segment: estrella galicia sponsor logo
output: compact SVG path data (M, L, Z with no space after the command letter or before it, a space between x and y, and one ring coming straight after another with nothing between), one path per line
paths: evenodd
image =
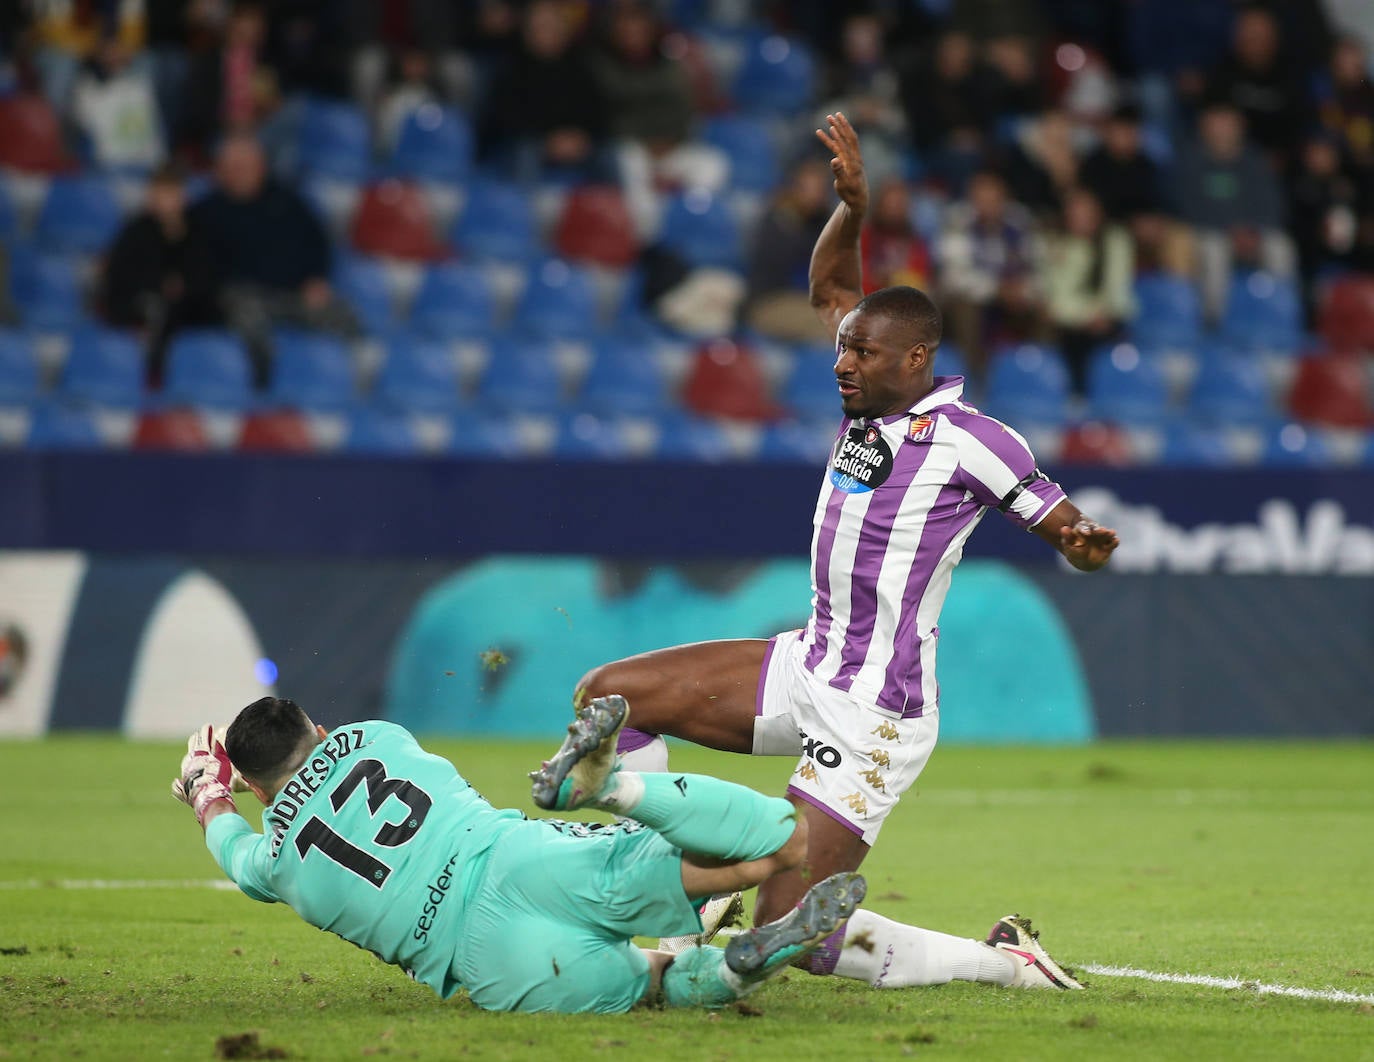
M851 494L868 492L881 485L891 473L893 466L893 453L875 425L853 425L836 443L832 456L831 483L836 489Z
M822 767L829 768L838 767L842 762L842 754L831 745L823 744L820 739L811 737L803 731L801 735L803 746L802 752L804 756Z

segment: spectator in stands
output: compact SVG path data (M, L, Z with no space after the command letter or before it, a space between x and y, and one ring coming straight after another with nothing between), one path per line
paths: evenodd
M105 319L118 327L138 329L147 336L150 355L148 369L150 381L156 384L161 378L166 341L178 328L215 323L218 313L215 295L211 251L203 230L188 220L183 174L177 164L166 164L153 173L147 185L143 210L128 220L119 231L102 265L99 287L99 303Z
M1278 180L1265 158L1246 142L1244 119L1230 102L1221 100L1209 104L1199 117L1197 141L1180 152L1175 175L1175 194L1183 218L1194 227L1197 243L1199 276L1206 310L1214 320L1221 312L1234 260L1239 257L1281 275L1293 274L1293 247L1282 230L1284 220L1283 203Z
M1207 99L1228 101L1241 113L1252 140L1271 155L1280 167L1286 164L1308 121L1307 92L1302 73L1285 56L1281 48L1278 22L1272 13L1260 7L1251 7L1240 12L1235 21L1230 53L1208 77Z
M1006 176L1011 196L1041 218L1056 219L1062 211L1067 193L1077 186L1079 165L1073 142L1073 125L1067 113L1057 108L1044 111L1037 119L1022 123L1006 164Z
M1103 127L1100 145L1084 159L1080 169L1081 183L1097 197L1108 219L1129 225L1137 216L1163 213L1164 204L1162 181L1159 165L1143 150L1140 109L1133 104L1123 104L1114 111Z
M202 227L210 246L222 292L221 302L228 324L243 335L254 357L259 383L265 382L270 360L271 327L289 324L347 334L355 329L350 311L334 296L329 283L331 251L324 228L301 197L292 189L269 177L264 149L250 133L234 133L223 140L215 161L216 187L190 210L191 225Z
M929 251L911 220L911 199L907 182L893 175L879 184L870 216L861 235L861 248L865 294L886 286L903 285L926 289L933 285Z
M517 180L532 181L544 176L561 175L586 180L613 179L614 169L603 150L608 113L600 85L584 47L574 38L573 11L558 0L534 0L525 11L519 48L495 77L487 93L480 124L483 153L503 164Z
M1349 163L1363 182L1374 182L1374 88L1369 79L1367 51L1357 39L1346 37L1337 41L1332 50L1328 69L1329 84L1319 104L1321 125L1337 137Z
M990 111L1001 119L1033 114L1042 110L1046 101L1032 44L1029 39L1018 36L1006 36L989 40L984 49L984 57L990 72L988 79L988 96Z
M267 28L266 15L262 6L252 0L241 0L234 7L225 26L222 40L196 54L187 77L185 104L178 141L197 151L208 151L222 132L237 132L257 129L281 104L277 75L266 61L265 51Z
M388 86L384 89L376 111L377 143L384 153L393 151L406 120L423 106L443 103L439 83L430 54L421 47L407 47L400 50L392 59L394 70Z
M1337 139L1331 132L1311 136L1303 146L1296 172L1289 188L1289 217L1298 255L1300 272L1308 294L1308 305L1312 308L1311 294L1314 282L1324 268L1344 262L1354 246L1359 225L1360 195L1356 182L1342 168Z
M842 111L863 139L866 167L871 181L879 182L889 175L903 172L904 162L902 156L907 144L906 122L900 99L899 82L885 49L883 24L877 14L862 11L846 15L840 33L840 54L828 65L821 97L826 101L820 114Z
M985 170L974 175L969 182L967 200L953 203L948 209L937 256L940 273L940 290L947 335L965 354L970 373L980 380L984 373L991 339L998 337L1024 338L1043 334L1043 316L1036 281L1037 250L1029 212L1022 205L1009 200L1005 181L996 172Z
M1072 384L1077 393L1084 394L1089 356L1100 345L1118 338L1135 310L1133 297L1134 259L1131 237L1124 227L1107 221L1100 203L1092 192L1079 188L1068 193L1063 212L1062 228L1049 236L1043 263L1042 281L1048 314L1070 370Z
M110 168L129 167L146 169L157 165L164 156L164 143L152 76L148 64L134 65L125 45L116 38L109 38L102 43L95 54L84 66L73 89L72 115L89 142L93 160L100 166Z
M937 40L933 56L914 52L901 66L901 99L913 140L923 155L932 175L944 183L954 195L962 194L967 177L980 166L993 118L990 108L988 71L977 64L972 39L966 34L948 31Z
M31 35L34 46L33 58L42 84L43 94L56 110L66 112L71 101L71 92L83 62L96 54L105 40L115 38L132 54L140 51L146 30L141 3L92 3L87 0L45 0L41 3L16 4L11 0L0 7L29 7L32 12Z
M831 211L830 189L831 175L827 164L808 157L792 166L787 182L770 203L754 232L748 267L745 318L748 325L763 336L791 342L828 341L834 337L827 335L809 304L808 275L811 251Z

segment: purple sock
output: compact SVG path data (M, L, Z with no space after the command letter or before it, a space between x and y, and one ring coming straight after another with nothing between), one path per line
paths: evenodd
M644 747L650 744L658 736L628 727L624 727L621 732L617 742L617 754L624 754Z
M840 956L846 932L847 925L832 934L807 955L800 967L813 975L828 975L834 972Z

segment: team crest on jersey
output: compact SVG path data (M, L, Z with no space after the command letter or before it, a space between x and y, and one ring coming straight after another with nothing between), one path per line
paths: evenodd
M886 481L892 471L894 460L892 452L877 426L855 424L837 440L832 455L830 481L835 488L846 493L855 494L871 491Z
M908 427L907 441L913 443L920 443L928 440L933 431L934 423L934 418L928 414L923 414L912 419Z

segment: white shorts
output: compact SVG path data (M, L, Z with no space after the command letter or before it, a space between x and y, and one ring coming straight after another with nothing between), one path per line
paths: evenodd
M930 705L920 717L903 718L887 710L856 701L847 693L824 683L803 667L805 648L801 631L790 631L771 639L760 677L753 745L754 755L801 755L787 791L821 810L872 845L890 811L923 770L936 743L938 732L938 710Z

